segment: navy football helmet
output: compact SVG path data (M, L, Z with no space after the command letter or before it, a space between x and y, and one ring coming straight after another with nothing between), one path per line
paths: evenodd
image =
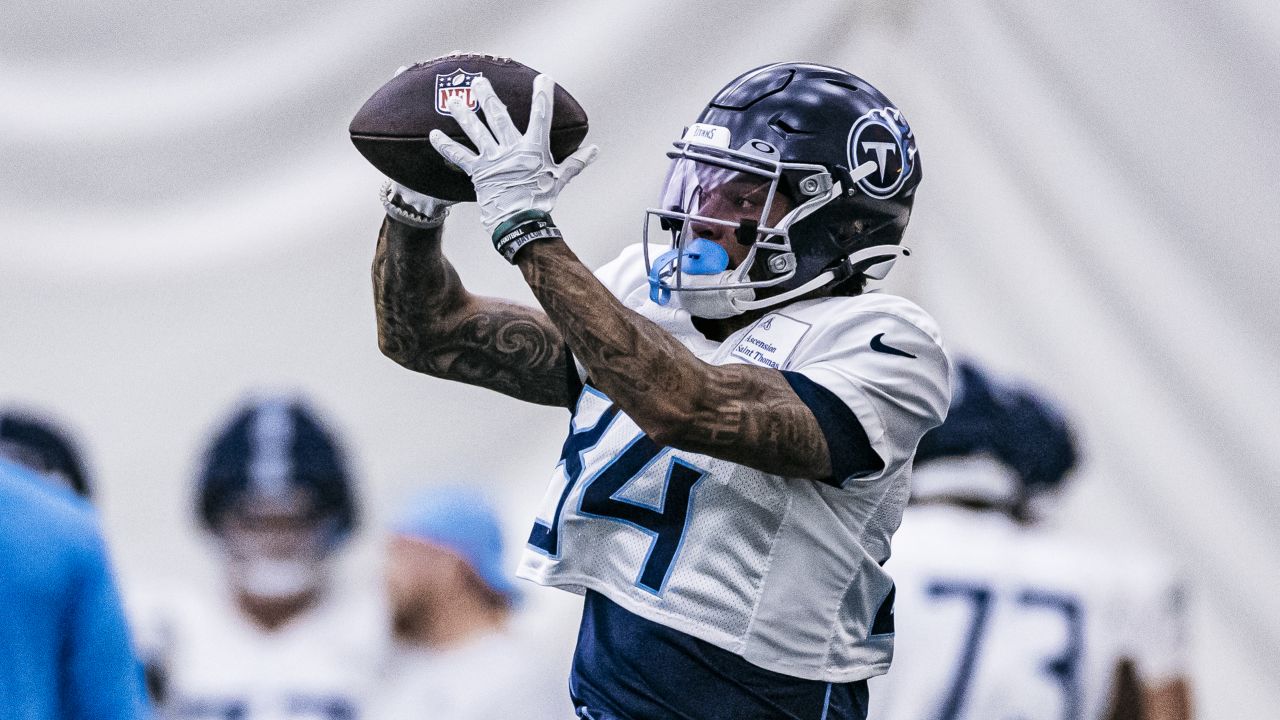
M302 399L294 397L276 397L246 401L216 434L206 454L198 480L197 507L202 524L218 538L225 553L232 581L242 592L261 597L286 597L305 592L321 584L327 572L326 561L334 549L351 534L358 520L353 485L346 459L337 441Z
M57 482L63 483L85 499L91 498L91 484L80 452L69 434L49 418L33 412L10 409L0 412L0 457L7 457Z
M206 528L217 534L227 514L245 503L273 505L291 502L292 490L299 490L314 518L331 521L337 538L344 537L355 528L357 516L351 478L344 454L336 439L302 399L293 396L251 400L242 405L216 434L207 452L199 480L199 515Z
M921 163L912 132L899 108L867 81L837 68L796 62L767 65L747 72L721 89L674 146L660 207L646 210L645 255L653 300L664 305L675 292L686 304L692 294L723 296L718 308L700 299L693 307L713 313L705 317L723 317L783 302L825 286L856 280L859 289L864 276L882 279L898 256L908 253L900 245L921 176ZM727 229L750 253L733 271L707 237L711 228ZM731 192L731 201L712 204L711 196ZM651 256L650 245L670 245L659 257Z
M914 461L918 472L913 479L913 493L917 496L933 494L1007 505L1017 513L1025 511L1029 501L1061 488L1078 461L1078 448L1070 425L1054 402L1032 389L999 382L968 360L958 363L956 386L948 416L944 423L922 436ZM990 459L1007 472L1010 479L1005 485L995 484L967 460ZM941 481L931 476L929 470L948 461L957 465L959 470Z

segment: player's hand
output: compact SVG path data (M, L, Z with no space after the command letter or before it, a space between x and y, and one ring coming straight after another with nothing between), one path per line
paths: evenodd
M594 145L581 148L557 165L550 149L550 133L553 105L554 81L544 73L534 79L530 116L527 131L522 136L511 120L507 109L485 78L477 78L472 85L472 90L487 119L488 127L458 98L450 98L447 109L479 151L473 152L436 129L428 136L432 144L447 160L460 168L470 176L475 187L482 223L489 233L513 215L525 211L534 210L548 213L553 209L557 196L567 183L596 158L599 149Z
M422 229L436 228L442 225L448 215L448 209L455 201L444 200L419 193L388 179L383 185L380 192L380 198L389 217L403 224Z

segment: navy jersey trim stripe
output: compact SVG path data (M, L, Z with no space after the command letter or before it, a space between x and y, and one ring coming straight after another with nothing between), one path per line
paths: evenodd
M871 630L871 635L878 635L891 634L895 632L894 609L896 590L896 585L891 585L890 589L875 615Z
M564 350L567 361L566 381L567 397L567 408L571 413L575 410L575 405L585 386L584 382L579 377L575 357L567 343L565 343Z
M832 476L821 481L839 488L847 478L871 475L883 469L884 463L872 447L865 430L852 410L834 393L801 373L789 371L781 371L790 386L803 403L810 409L821 428L828 445L832 470Z

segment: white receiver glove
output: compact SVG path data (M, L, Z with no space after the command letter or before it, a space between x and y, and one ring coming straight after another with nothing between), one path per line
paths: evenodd
M550 213L558 195L565 185L595 159L599 149L594 145L580 148L561 163L555 163L550 150L550 133L553 104L554 80L541 73L534 80L530 115L527 132L521 135L511 120L507 108L497 97L487 78L477 78L472 85L472 90L487 119L489 128L457 97L449 99L447 109L478 149L476 154L438 130L433 130L429 137L432 144L445 158L468 174L475 186L482 224L490 234L505 220L519 212L533 210Z

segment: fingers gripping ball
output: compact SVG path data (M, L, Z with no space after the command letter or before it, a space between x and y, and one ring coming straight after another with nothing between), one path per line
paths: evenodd
M507 110L486 79L479 78L473 83L474 94L488 121L488 127L457 98L450 98L447 107L475 148L475 153L437 129L431 132L430 141L442 156L468 174L475 188L482 223L491 234L499 225L514 215L531 211L550 213L563 187L593 160L598 152L595 146L581 147L561 162L556 162L551 151L549 136L553 113L553 82L547 75L538 75L533 82L531 106L527 128L523 133L517 129Z
M465 172L445 160L430 144L428 138L432 130L438 130L473 153L479 150L449 112L448 102L455 98L477 119L494 129L486 111L480 106L473 87L476 79L485 78L509 111L510 122L518 133L526 133L533 99L533 82L538 72L514 60L478 54L452 54L407 67L376 91L363 105L350 123L350 136L358 151L383 174L408 188L447 201L475 201L475 188ZM589 129L586 113L574 98L560 86L554 86L549 137L552 158L559 164L579 148Z

